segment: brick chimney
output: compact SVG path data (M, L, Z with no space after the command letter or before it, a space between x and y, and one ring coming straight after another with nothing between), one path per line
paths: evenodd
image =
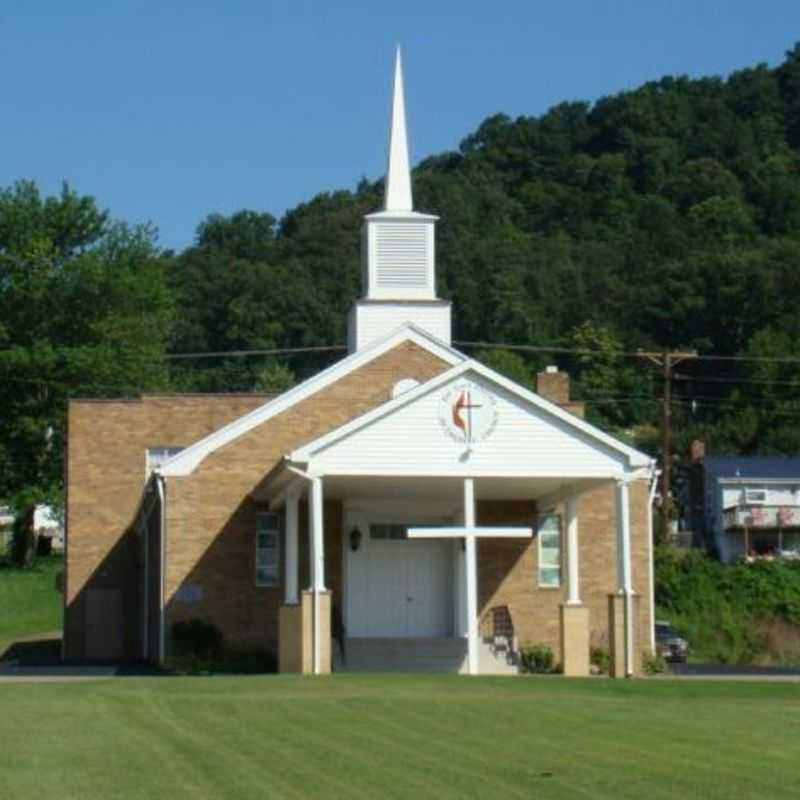
M585 412L585 404L581 402L574 402L570 400L570 381L568 373L559 371L557 366L547 366L544 371L537 374L536 391L543 398L582 418Z

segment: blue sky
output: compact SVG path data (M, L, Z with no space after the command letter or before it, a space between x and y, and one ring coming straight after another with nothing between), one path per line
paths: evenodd
M56 192L65 178L78 192L91 194L118 219L157 224L162 245L179 248L191 243L196 226L208 213L253 208L277 215L319 192L354 188L360 177L378 178L384 171L393 49L398 41L403 47L412 162L454 147L488 115L501 111L510 115L537 115L561 100L593 100L668 74L721 75L762 61L775 66L800 36L799 0L561 0L354 2L347 0L214 0L0 0L0 62L2 117L0 128L0 187L20 178L33 178L45 192Z

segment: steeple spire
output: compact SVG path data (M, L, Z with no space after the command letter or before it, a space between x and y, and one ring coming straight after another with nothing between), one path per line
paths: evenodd
M389 146L388 164L385 187L384 204L384 212L412 212L412 197L407 137L402 68L400 48L398 44L396 55Z
M354 352L394 330L403 323L412 323L448 345L451 338L451 306L449 301L437 299L435 267L435 226L438 216L413 211L411 182L406 127L401 54L398 46L396 55L388 159L383 209L365 216L362 231L362 266L363 296L352 306L348 322L348 345L350 352Z

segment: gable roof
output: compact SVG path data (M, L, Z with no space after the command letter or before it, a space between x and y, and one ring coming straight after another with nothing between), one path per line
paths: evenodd
M264 422L326 387L406 341L412 342L432 353L452 366L466 361L467 357L412 323L406 323L384 337L355 352L282 394L191 445L161 465L157 472L168 477L188 476L211 453L243 435Z
M289 460L296 463L307 463L312 456L375 422L396 412L466 373L474 373L533 407L558 420L568 428L580 433L597 444L601 445L622 456L632 468L647 467L652 463L652 459L566 410L514 382L475 360L465 359L448 370L409 391L297 449L288 456Z

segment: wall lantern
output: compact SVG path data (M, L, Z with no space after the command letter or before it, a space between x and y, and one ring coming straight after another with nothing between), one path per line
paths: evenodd
M351 551L356 552L360 548L362 537L361 531L357 528L353 528L349 534L349 538Z

